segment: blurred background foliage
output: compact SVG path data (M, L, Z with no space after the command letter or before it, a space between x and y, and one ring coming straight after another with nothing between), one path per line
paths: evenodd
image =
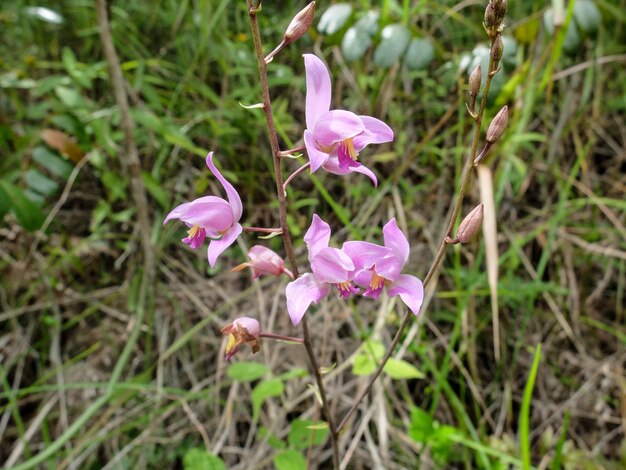
M222 0L109 1L113 35L124 73L152 218L159 276L142 325L133 322L139 299L140 253L128 175L123 170L123 136L98 32L92 0L14 1L0 4L0 380L0 461L46 465L51 468L223 468L303 468L303 461L327 469L326 435L307 393L306 360L289 345L268 345L258 358L248 354L230 366L222 362L219 328L242 312L288 332L281 282L256 283L226 270L242 261L247 246L259 241L247 237L210 271L203 250L194 253L180 246L181 226L160 224L164 214L180 202L221 190L204 166L206 151L215 150L220 167L242 194L247 225L276 226L276 207L270 155L262 112L243 108L261 100L245 2ZM363 409L363 415L342 438L354 468L502 468L527 465L525 449L539 468L623 468L626 458L624 287L626 283L626 125L626 4L625 0L509 1L503 64L489 94L488 120L506 103L510 114L508 132L487 160L493 171L499 233L498 313L501 323L501 361L494 361L492 309L482 240L451 249L426 317L409 331L401 361ZM483 1L319 1L313 29L268 65L274 112L283 149L301 144L305 89L301 53L312 52L324 58L333 73L333 106L386 119L397 135L393 145L368 150L362 158L379 175L379 189L359 175L302 177L289 189L289 221L298 243L314 211L323 215L337 231L337 244L348 236L376 239L389 216L396 215L411 238L413 273L423 275L432 258L471 136L471 120L464 109L469 71L488 60L488 46L482 25ZM313 317L325 365L338 364L329 383L341 415L398 325L393 302L341 304L330 300ZM259 17L267 52L279 42L290 19L306 2L266 1ZM116 362L126 341L131 341L129 363ZM479 201L478 191L471 191L467 211ZM263 242L280 251L279 239ZM303 161L286 161L289 172Z

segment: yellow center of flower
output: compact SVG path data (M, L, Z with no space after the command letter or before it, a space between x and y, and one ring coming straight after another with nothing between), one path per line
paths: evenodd
M229 354L237 345L237 338L236 340L234 333L233 335L232 333L228 335L228 339L226 347L226 354Z
M200 230L200 226L196 225L194 225L187 231L189 238L193 238L198 232Z
M358 153L355 148L354 145L352 137L344 140L344 143L348 152L348 153L352 160L356 161L358 158Z
M370 282L370 286L372 290L375 290L380 288L384 285L385 281L385 278L379 275L374 271L373 270L372 277Z
M351 283L350 281L346 281L335 284L340 291L350 291Z

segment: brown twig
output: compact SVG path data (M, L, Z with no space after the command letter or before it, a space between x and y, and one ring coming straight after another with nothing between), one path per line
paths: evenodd
M131 190L132 197L137 210L137 214L144 256L144 275L148 277L148 286L152 285L151 281L154 277L156 264L153 246L151 239L151 224L149 214L147 197L141 174L141 164L133 135L134 124L131 116L119 59L114 46L107 10L106 0L96 0L96 9L98 26L104 54L108 65L111 82L116 102L118 106L121 118L120 122L124 135L125 158L121 158L121 163L130 176Z
M272 154L276 187L279 205L280 226L283 230L282 237L287 257L293 274L297 279L298 273L297 264L287 220L287 209L281 165L281 152L279 146L277 133L273 117L267 75L266 65L257 17L259 9L252 0L246 0L260 78L263 103L263 110L268 131ZM335 469L339 470L339 455L337 434L334 425L320 370L312 344L306 317L301 320L303 331L303 337L305 349L315 376L320 395L322 407L330 431L333 453L333 465Z

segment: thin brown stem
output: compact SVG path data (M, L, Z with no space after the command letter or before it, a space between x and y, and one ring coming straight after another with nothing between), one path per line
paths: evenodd
M120 122L124 135L125 158L121 158L122 165L130 174L131 192L136 209L144 256L144 274L148 279L148 285L152 285L156 266L153 245L151 239L151 224L149 214L147 197L141 173L141 164L133 135L134 124L130 112L128 100L124 84L124 80L118 56L113 41L107 10L106 0L96 0L96 6L97 20L105 58L108 64L111 83L120 114Z
M461 184L444 234L436 255L424 279L423 284L425 289L432 280L443 260L448 243L445 239L450 237L456 221L461 211L464 197L470 182L480 139L482 120L487 101L488 94L494 70L497 70L496 64L490 59L488 72L479 109L476 115L471 151L468 155L461 177ZM351 416L357 409L380 375L384 367L394 352L411 318L412 312L407 310L397 331L385 355L374 373L370 378L365 388L354 401L353 405L339 423L336 429L339 434Z
M292 337L279 334L272 333L266 332L262 332L258 335L261 337L264 337L279 340L294 342L303 343L304 341L302 338Z
M258 8L252 0L247 0L249 17L260 78L264 112L273 159L274 172L279 208L280 225L283 230L282 237L287 256L293 275L298 276L297 263L289 229L287 222L287 215L286 196L283 187L283 181L280 156L280 151L277 133L273 117L267 74L266 63L264 58L261 37L257 19ZM333 465L335 469L339 470L339 461L338 438L334 425L320 370L309 333L306 317L301 320L303 331L303 337L305 349L319 390L323 411L330 430L333 454Z
M287 192L286 191L286 190L291 181L300 174L310 167L310 162L307 162L307 163L295 170L285 181L283 185L283 191Z

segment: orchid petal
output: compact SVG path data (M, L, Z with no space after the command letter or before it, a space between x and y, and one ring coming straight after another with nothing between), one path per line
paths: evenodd
M347 254L336 248L326 247L317 252L310 260L312 271L320 281L331 283L340 283L349 280L349 275L355 268L351 259Z
M377 186L377 179L375 175L371 170L357 162L354 162L357 164L346 168L339 167L338 156L336 155L330 155L326 161L323 165L323 168L327 171L334 174L340 175L344 175L349 174L353 172L357 172L365 175L369 177L373 182L375 187Z
M330 226L325 222L316 214L314 214L311 224L304 237L304 241L308 248L309 260L314 257L317 252L324 248L328 247L331 231Z
M185 214L188 207L191 203L189 202L185 202L174 208L166 217L163 223L165 225L169 220L176 219L181 219L181 217Z
M307 273L297 279L287 284L286 291L287 307L289 315L294 326L299 324L306 311L312 303L317 304L323 298L329 294L330 290L330 286L318 280L314 274Z
M226 180L213 163L213 152L209 152L206 158L206 163L209 169L220 182L226 191L228 200L232 208L232 212L234 216L234 222L239 221L242 214L242 203L239 195L235 188Z
M328 154L318 149L313 132L309 130L304 130L304 140L306 148L310 163L310 172L313 173L321 166L326 162L329 156Z
M342 249L352 260L357 270L365 269L367 270L373 267L377 262L390 254L390 250L385 247L368 242L358 241L349 241L343 244Z
M360 115L359 117L364 125L364 131L360 134L354 137L353 141L356 152L360 152L367 144L377 144L389 142L394 139L394 134L392 129L387 124L380 120L369 116Z
M392 218L383 228L384 243L386 247L390 248L393 252L401 261L403 267L407 261L409 256L410 248L407 238L399 228L395 218Z
M416 317L418 315L424 298L424 291L422 282L416 277L411 275L401 274L388 290L388 295L391 297L399 295L401 299Z
M322 60L312 54L303 54L304 59L306 79L306 123L308 129L313 129L320 116L327 112L330 108L331 96L331 81L329 72Z
M215 196L205 196L188 203L178 216L179 219L190 226L196 225L205 229L210 233L220 232L228 229L234 223L232 209L230 204L223 199Z
M250 266L252 267L253 273L253 277L256 278L263 274L271 274L277 276L281 275L284 271L284 260L276 253L272 250L262 245L255 245L249 249L248 256L251 260Z
M403 267L404 263L401 259L394 255L390 250L391 254L378 260L377 261L375 267L376 273L386 279L391 281L395 281L399 277Z
M236 223L224 233L221 239L217 240L211 240L208 247L208 260L211 267L214 267L218 258L236 239L241 233L243 229L240 224Z
M364 125L360 118L355 114L349 111L341 110L332 110L322 115L315 125L314 132L314 136L317 143L323 147L330 147L349 138L352 138L364 131Z
M371 269L363 269L356 271L353 275L353 279L356 284L362 287L367 288L369 287L372 277L373 273Z

